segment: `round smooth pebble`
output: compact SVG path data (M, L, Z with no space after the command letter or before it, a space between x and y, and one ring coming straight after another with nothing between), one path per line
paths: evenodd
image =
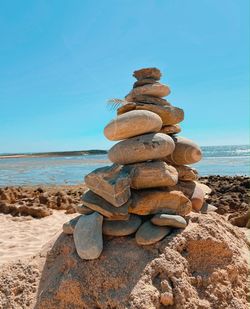
M176 215L160 214L156 214L151 220L152 223L159 226L169 226L177 228L184 228L187 226L187 222L186 221L182 216Z
M171 233L171 228L159 226L157 226L153 224L149 221L146 221L146 222L142 224L136 233L135 237L137 244L142 245L151 245L163 239L163 238Z
M135 233L138 228L141 224L142 220L139 216L133 215L131 214L128 220L127 221L123 221L117 220L113 221L104 219L103 226L103 233L104 235L113 236L126 236Z

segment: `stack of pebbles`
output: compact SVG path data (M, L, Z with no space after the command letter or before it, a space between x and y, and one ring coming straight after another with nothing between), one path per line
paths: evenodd
M182 109L172 106L168 101L162 98L170 93L169 86L160 83L161 72L155 68L146 68L134 72L133 76L137 79L130 93L125 97L124 104L117 109L117 117L105 127L104 134L110 141L119 141L108 151L108 156L113 165L96 169L85 177L85 182L89 190L82 195L83 205L76 207L81 215L63 225L64 232L73 235L77 252L82 259L94 259L99 257L103 249L103 235L114 236L124 236L135 234L135 239L138 245L152 245L171 233L174 228L184 228L188 225L185 216L192 211L199 211L204 203L204 197L206 188L197 182L197 172L187 165L200 161L202 154L199 146L185 138L175 135L181 131L179 124L184 118L184 113Z

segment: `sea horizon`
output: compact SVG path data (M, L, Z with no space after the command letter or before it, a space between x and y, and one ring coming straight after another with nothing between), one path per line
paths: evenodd
M73 151L38 153L34 153L5 156L0 154L0 187L10 186L57 185L75 185L83 183L85 175L97 168L113 164L108 158L107 152L103 150L86 150L84 151ZM227 145L225 146L201 146L203 157L201 161L191 166L199 171L200 176L218 175L225 176L235 176L237 175L250 176L250 171L249 167L250 161L250 145Z

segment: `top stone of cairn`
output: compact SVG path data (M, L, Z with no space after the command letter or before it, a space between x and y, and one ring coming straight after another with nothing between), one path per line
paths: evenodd
M149 79L160 80L161 76L161 73L159 69L155 68L142 68L142 69L134 71L133 74L134 77L138 80Z

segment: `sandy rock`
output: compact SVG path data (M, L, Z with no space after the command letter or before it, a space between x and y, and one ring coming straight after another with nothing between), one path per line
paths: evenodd
M152 112L148 111L140 111L134 110L136 111L130 111L126 113L119 116L110 122L104 129L104 134L106 138L112 141L116 141L125 139L147 133L158 132L162 126L162 121L160 117L156 114Z
M108 155L109 159L113 162L119 164L130 164L150 160L154 160L162 158L167 154L170 154L174 149L174 143L172 138L162 133L155 133L153 134L147 134L131 138L117 143L109 150Z
M130 189L130 178L129 173L121 169L121 166L114 164L110 166L101 167L95 170L85 176L85 183L89 189L103 198L114 206L119 207L126 203L129 199L131 194Z
M182 181L193 181L198 179L198 173L195 169L185 165L174 165L178 173L178 179Z
M163 226L167 226L179 228L184 228L187 226L187 222L186 221L182 216L177 215L159 214L155 214L151 220L152 223L156 225Z
M162 97L166 96L170 94L170 90L168 86L160 83L155 83L153 84L149 84L135 88L133 88L130 92L125 98L126 101L130 101L134 99L132 98L137 95L146 95L158 97Z
M171 229L167 227L157 226L153 224L149 221L145 221L140 227L136 233L135 237L137 244L142 245L150 245L154 244L159 241L163 239L163 238L171 233Z
M170 134L176 134L180 132L181 132L181 128L179 124L174 124L172 125L167 125L163 126L159 132L161 133Z
M175 168L169 165L162 161L154 161L150 162L139 163L135 164L126 166L126 169L130 169L131 184L131 188L136 189L159 187L171 186L175 185L178 181L178 174Z
M192 206L190 200L180 191L173 190L169 188L159 188L155 189L133 190L132 193L132 201L129 207L129 213L132 213L140 215L144 215L161 213L187 215L191 210Z
M76 224L73 234L76 250L78 254L81 259L91 260L99 257L103 248L102 229L103 216L96 212L89 215L81 216Z
M155 113L161 117L164 127L166 125L172 125L176 124L180 122L184 119L184 111L180 108L172 106L163 106L154 104L137 103L135 108L137 109L135 110L147 110Z
M149 79L159 80L161 77L161 73L159 69L155 68L143 68L138 70L137 70L133 72L133 76L138 80Z
M88 215L94 212L93 210L84 205L80 204L75 207L75 208L77 212L84 215Z
M101 197L90 190L89 190L83 194L82 198L84 205L93 210L98 212L104 216L110 218L114 218L121 219L121 221L124 217L127 217L128 211L128 205L129 207L131 201L130 200L126 203L119 207L115 207L107 201Z
M181 137L177 136L179 137L174 137L175 145L176 146L174 152L167 156L166 158L166 162L173 164L179 165L192 164L197 162L201 160L202 156L202 152L200 148L197 144L190 140L186 138Z
M76 253L72 238L62 234L53 245L48 254L42 254L48 257L41 269L41 276L37 299L36 309L69 308L75 309L86 308L117 308L121 309L130 308L146 309L151 308L161 308L161 294L166 293L173 293L174 308L188 309L192 308L217 309L234 308L247 309L247 287L248 265L246 255L248 250L243 233L217 214L213 213L205 215L196 214L191 217L188 227L180 233L178 230L174 231L160 242L151 246L138 246L133 237L115 237L111 239L104 239L104 249L100 259L88 261L81 260ZM0 307L7 308L11 301L15 302L11 293L20 282L14 281L13 273L17 279L17 274L21 267L15 265L15 269L5 269L4 275L0 275ZM28 294L30 283L23 281L24 295ZM24 274L31 274L30 270ZM19 308L17 304L12 308ZM5 293L10 292L6 298Z
M73 234L75 227L77 223L81 216L78 216L74 218L63 224L63 232L66 234Z
M104 235L113 236L126 236L135 233L138 228L141 224L142 220L139 216L133 215L131 213L128 220L119 221L107 220L105 219L103 223L103 233Z
M153 84L157 81L155 79L147 78L144 79L136 81L133 85L133 89L134 88L142 86L149 84Z
M171 105L166 99L153 96L145 95L141 95L141 94L139 95L134 95L134 97L132 98L130 98L130 105L131 103L131 102L138 103L154 104L164 106L171 106ZM122 114L122 107L120 107L117 111L117 112Z

